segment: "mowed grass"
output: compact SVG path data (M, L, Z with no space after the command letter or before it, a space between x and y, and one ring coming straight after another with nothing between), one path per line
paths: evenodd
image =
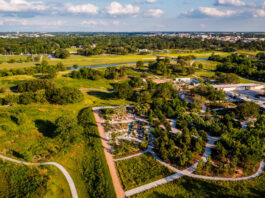
M216 70L216 66L220 63L214 61L204 60L199 60L201 61L196 61L197 66L198 64L202 64L203 65L203 69L210 70L211 71L215 71Z
M115 55L103 54L105 55L89 56L89 57L77 55L71 55L69 58L65 59L49 59L44 56L43 59L47 60L50 64L54 65L60 62L61 62L68 67L71 67L76 64L80 66L91 66L95 65L114 64L136 62L140 60L148 62L149 61L154 61L156 57L156 55L156 54L152 55L139 55L135 54L123 55ZM158 54L157 55L162 56L174 57L176 58L179 56L184 56L193 55L197 57L198 58L206 58L210 56L212 52L208 52L206 53L176 53L172 54L164 53ZM18 68L34 66L37 63L31 62L27 63L4 63L0 64L0 69L5 69ZM215 54L218 54L222 56L228 56L229 54L230 53L219 52L215 52ZM25 56L21 56L25 58L27 57Z
M160 164L156 160L152 155L148 153L149 154L144 154L140 156L126 160L116 162L116 165L124 190L129 190L142 185L155 181L173 174L173 172L164 166Z
M197 58L207 58L212 55L212 53L216 54L214 55L219 55L223 57L225 57L231 54L232 53L223 52L213 51L213 52L209 52L195 53L197 52L191 53L170 53L172 54L166 53L160 53L159 56L173 57L177 58L179 56L186 56L193 55Z
M11 76L1 77L0 80L0 88L10 88L17 85L19 82L27 80L36 79L32 76L28 75L19 75L15 76Z
M231 197L264 197L265 191L264 187L265 181L265 176L263 172L262 176L249 180L233 182L229 181L215 181L195 179L188 177L184 177L174 181L133 196L133 198L165 198L186 197L206 198L210 198L214 197L216 198Z
M265 53L264 51L254 51L242 50L238 50L237 53L245 55L255 56L259 53Z
M25 60L27 56L19 55L0 55L0 61L8 61L12 59L17 60L21 60L19 59Z

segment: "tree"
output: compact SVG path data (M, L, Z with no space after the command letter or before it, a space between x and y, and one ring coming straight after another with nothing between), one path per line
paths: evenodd
M70 56L70 52L68 50L64 49L59 49L55 51L55 57L58 58L66 59L67 58Z
M82 127L77 124L77 120L76 118L69 115L65 115L60 117L55 121L56 130L55 128L55 136L60 140L58 141L62 141L62 143L73 143L78 134L82 133Z
M131 86L130 86L128 82L123 82L125 83L119 83L114 85L114 92L115 92L117 97L119 98L126 99L130 99L133 94L133 90Z
M63 87L61 88L47 89L45 92L46 97L49 102L53 104L58 104L63 105L71 103L76 103L81 102L84 98L84 96L81 91L76 88Z
M257 117L259 114L260 106L253 102L244 102L240 104L236 107L237 113L240 117L245 119L248 118L252 117L253 118Z
M143 67L144 66L144 62L142 61L137 61L136 66L137 69L139 69Z

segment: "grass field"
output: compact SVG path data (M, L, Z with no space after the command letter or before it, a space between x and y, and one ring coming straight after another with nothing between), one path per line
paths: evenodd
M109 102L106 100L97 100L97 96L91 96L85 93L85 100L81 103L63 106L46 104L17 105L10 107L0 108L1 121L0 122L0 150L6 152L6 155L14 158L13 154L14 150L17 154L17 157L22 156L27 158L27 161L35 161L40 158L37 156L48 156L42 161L55 161L61 164L68 170L74 181L80 198L90 197L88 194L87 184L85 183L82 169L83 167L83 161L95 155L87 145L89 143L84 140L80 141L78 144L74 144L66 150L65 150L54 155L49 155L48 153L53 151L57 143L51 138L47 136L50 130L49 126L60 116L65 115L77 115L80 110L88 106L103 105L118 105L121 101L114 99ZM59 172L55 172L50 175L51 179L49 183L49 193L43 197L45 198L56 197L70 197L69 192L68 185L63 176ZM14 119L10 119L9 116L17 116L22 114L25 115L27 121L23 125L18 125ZM98 155L102 157L101 158L103 164L105 159L103 151ZM97 142L101 143L99 139L95 137ZM106 178L106 182L108 183L110 178ZM91 99L98 102L95 104ZM127 101L122 101L124 104ZM98 149L102 149L100 146Z
M104 177L107 186L111 186L110 179L106 165L105 158L96 130L93 138L89 139L84 138L76 144L74 144L68 149L55 154L48 155L47 153L52 152L56 150L57 142L48 136L47 134L57 118L63 115L72 115L76 117L83 108L95 106L108 106L128 104L132 102L115 98L114 94L109 90L113 88L111 84L118 81L102 79L94 81L83 79L74 79L64 76L71 71L64 72L59 72L57 77L53 80L58 87L63 87L63 86L79 88L84 94L84 101L79 103L60 106L60 105L43 104L17 105L0 108L0 140L0 151L11 157L15 157L14 152L17 154L16 157L26 159L35 162L40 158L45 161L55 161L63 165L70 173L77 187L79 198L94 197L98 196L88 193L88 184L84 175L85 170L87 170L86 174L92 179L98 176L90 175L90 172L97 172L97 167L104 167L104 174L98 173L100 177ZM125 161L118 162L117 165L121 179L125 189L130 189L135 187L161 178L170 175L170 171L160 165L150 155L143 155L140 157ZM134 55L119 56L113 55L106 55L87 57L73 55L65 60L49 60L51 64L55 64L61 61L67 66L71 66L75 64L82 65L93 65L134 62L141 60L148 61L156 56ZM42 195L47 198L57 197L68 198L70 193L68 185L62 174L55 168L51 168L51 178L48 184L49 193ZM3 77L0 78L0 88L10 88L25 80L36 79L37 76L23 75ZM33 66L35 63L1 63L0 69L4 68L17 67ZM212 72L198 70L195 75L201 77L205 76L210 77L215 74ZM140 76L142 72L133 68L129 68L127 74L130 76ZM202 61L205 67L213 70L215 66L213 62ZM17 124L16 118L23 115L26 120L24 124ZM0 98L9 94L18 94L8 91L0 94ZM196 57L207 57L207 53L195 54ZM190 55L188 54L167 54L169 56ZM95 152L98 154L97 163L94 160ZM91 144L96 145L96 151L92 149ZM100 68L99 71L103 71L107 68ZM152 74L148 74L152 78L156 77ZM242 79L242 83L250 81ZM91 166L91 161L96 164ZM228 53L222 53L223 57Z
M216 66L218 65L218 62L205 60L199 60L201 61L196 61L196 64L202 64L203 65L203 69L209 70L213 71L216 70Z
M156 57L156 55L142 55L131 54L127 55L103 55L91 56L87 57L78 55L71 55L69 58L65 59L49 59L44 57L49 63L50 64L56 64L59 62L61 62L68 67L70 67L76 64L80 66L102 65L107 64L113 64L124 63L137 62L138 60L149 61L154 61ZM31 62L27 63L4 63L0 64L0 69L15 68L34 66L35 64L34 62ZM177 58L179 56L183 56L194 55L198 58L205 58L209 57L212 53L188 53L182 54L184 53L170 54L162 54L164 53L158 55L162 56L166 56L173 57ZM216 53L214 54L219 54L223 56L226 56L230 54L228 53L214 52ZM1 57L5 59L5 55ZM15 56L19 59L20 56Z
M19 55L10 55L4 56L6 55L0 55L0 61L2 61L6 62L12 59L17 60L21 60L19 59L25 60L27 56Z
M265 190L264 188L265 180L265 176L263 172L263 175L254 179L250 180L233 182L213 181L209 181L196 179L185 177L182 178L169 183L147 191L132 197L135 198L168 198L185 197L208 198L216 197L217 198L229 197L233 198L238 197L264 197Z
M122 161L118 161L116 164L117 169L123 186L124 190L128 190L145 184L162 178L170 175L173 174L170 170L163 166L159 164L156 160L152 155L148 153L149 154L144 154L138 157Z

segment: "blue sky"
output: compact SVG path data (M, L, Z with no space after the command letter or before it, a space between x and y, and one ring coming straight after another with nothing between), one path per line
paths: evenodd
M139 31L265 31L265 0L168 0L76 0L72 1L68 0L0 0L0 31L75 31L113 31L117 32L122 31L128 32Z

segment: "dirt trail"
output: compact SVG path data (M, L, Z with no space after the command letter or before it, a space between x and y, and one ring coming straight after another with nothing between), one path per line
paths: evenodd
M98 110L94 110L93 112L97 125L100 137L101 137L102 145L104 147L104 151L105 155L109 168L112 179L116 194L117 198L123 198L125 197L125 193L120 182L120 181L116 168L114 160L111 153L111 148L109 144L108 143L108 139L107 141L106 137L103 126L102 127L101 121Z

